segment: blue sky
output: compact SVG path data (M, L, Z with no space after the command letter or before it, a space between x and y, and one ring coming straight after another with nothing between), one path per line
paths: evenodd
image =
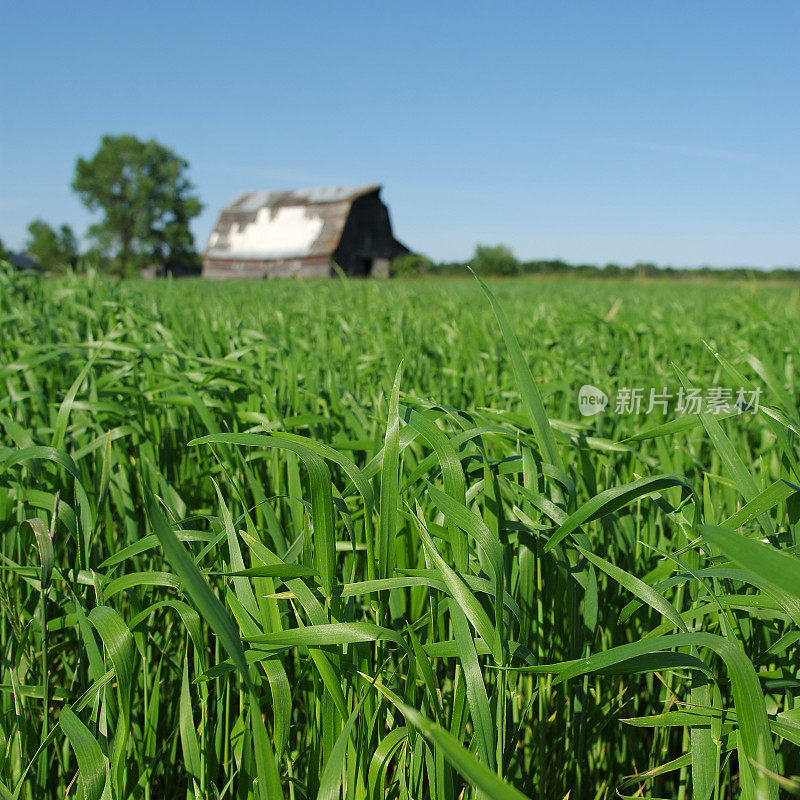
M104 133L155 137L184 157L206 208L193 227L202 249L220 207L242 191L382 182L398 239L438 260L466 259L478 243L508 243L522 259L559 257L575 262L630 264L642 260L681 265L800 265L800 73L797 56L800 4L793 2L459 2L126 3L3 3L0 81L0 237L8 246L21 246L27 224L37 216L55 225L67 222L82 234L92 219L69 189L76 157L92 155Z

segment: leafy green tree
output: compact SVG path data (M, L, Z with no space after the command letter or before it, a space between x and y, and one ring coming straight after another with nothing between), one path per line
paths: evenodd
M648 262L641 262L636 264L633 268L634 275L637 277L653 277L658 275L660 270L656 265Z
M492 275L515 275L520 273L520 263L509 247L501 244L491 246L478 244L470 264L477 274Z
M58 231L40 219L35 219L28 227L29 236L24 249L31 257L35 259L43 270L57 272L65 271L76 266L79 254L78 242L70 226L63 224Z
M110 256L114 269L124 274L135 274L140 269L153 263L162 263L169 269L195 263L197 259L189 223L203 208L186 173L189 163L155 140L142 141L133 135L104 136L100 147L90 160L78 158L72 187L90 211L102 211L103 219L89 228L89 235L95 239L100 251Z
M9 259L10 253L5 247L1 239L0 242L0 261L7 260Z
M432 261L424 255L411 253L406 253L393 259L390 266L390 275L393 277L416 277L428 273L432 266Z

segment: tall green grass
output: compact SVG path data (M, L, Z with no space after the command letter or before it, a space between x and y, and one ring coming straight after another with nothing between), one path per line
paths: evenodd
M796 290L561 281L435 282L114 283L93 276L55 281L3 271L0 275L0 522L0 798L436 798L603 798L608 797L775 798L798 790L800 597L797 326L800 298ZM759 414L579 417L578 387L680 387L762 387Z

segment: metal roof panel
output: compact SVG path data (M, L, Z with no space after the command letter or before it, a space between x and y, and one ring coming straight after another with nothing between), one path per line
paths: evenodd
M245 192L224 208L209 239L205 255L209 258L233 258L271 260L332 255L337 246L353 201L359 197L381 190L379 184L372 185L328 187L280 192Z

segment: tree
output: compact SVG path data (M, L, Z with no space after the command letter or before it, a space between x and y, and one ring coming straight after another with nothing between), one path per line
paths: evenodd
M189 223L203 209L199 198L193 194L194 188L185 174L189 164L168 148L153 140L142 141L132 135L104 136L100 147L90 160L78 158L72 187L90 211L103 211L103 219L90 227L89 233L96 241L100 251L110 256L115 270L125 274L136 274L138 270L153 263L162 263L168 270L196 263L197 256Z
M430 271L432 265L432 261L424 255L412 253L408 253L398 256L392 260L390 267L390 275L393 277L417 277L425 274Z
M482 245L478 244L470 265L477 274L494 275L517 275L520 271L520 263L508 247L501 244L494 246Z
M633 269L634 275L637 277L653 277L658 275L660 270L656 265L648 262L641 262L636 264Z
M35 259L42 270L58 272L76 266L79 254L77 240L71 228L65 224L57 231L40 219L36 219L28 227L29 237L25 246L26 253Z
M604 277L617 277L623 274L623 268L619 265L612 262L608 262L603 268L602 272Z
M0 242L0 261L7 261L10 256L10 252L5 247L1 239Z

